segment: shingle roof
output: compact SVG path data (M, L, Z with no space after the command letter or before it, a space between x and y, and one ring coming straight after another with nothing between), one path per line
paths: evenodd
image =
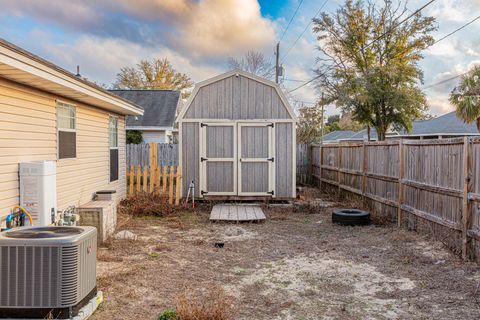
M401 132L402 135L427 135L450 134L456 134L460 135L465 134L479 134L478 130L475 123L467 124L457 117L456 112L451 112L441 116L427 120L421 121L414 121L413 126L412 132L409 133L405 132Z
M351 137L351 136L355 134L355 132L350 130L337 130L326 134L323 137L323 141L336 141L342 139L347 139Z
M178 103L181 96L180 91L166 90L109 90L113 93L123 98L133 102L140 106L144 109L144 115L136 117L128 116L126 122L126 127L133 127L137 126L142 127L173 127Z

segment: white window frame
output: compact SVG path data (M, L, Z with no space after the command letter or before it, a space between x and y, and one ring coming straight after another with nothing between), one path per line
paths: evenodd
M111 156L110 151L113 150L119 150L119 130L118 132L119 117L115 115L109 114L108 123L108 147L109 153L108 157L109 167L108 165L109 173L109 183L114 183L120 180L120 162L118 159L118 165L117 169L118 171L117 175L117 179L112 181L111 178L111 160L110 162ZM116 121L116 141L117 143L116 147L112 147L111 144L111 140L110 123L111 119L115 119ZM118 152L118 157L120 157L119 153Z
M77 147L78 143L77 138L77 106L74 104L66 102L60 100L56 100L56 120L57 150L57 160L61 161L62 160L76 159L77 157ZM67 132L75 132L75 157L64 158L60 158L60 150L59 133L60 131ZM73 108L74 114L74 127L73 129L65 128L60 128L59 123L59 107L61 106L65 106Z

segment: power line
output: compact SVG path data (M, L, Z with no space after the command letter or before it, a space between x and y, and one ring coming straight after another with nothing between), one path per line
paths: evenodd
M431 46L432 46L447 38L451 36L457 32L465 28L479 19L480 19L480 16L478 16L473 19L460 27L451 32L444 36L436 40ZM435 83L425 86L421 89L425 90L445 83L449 82L467 74L468 74L469 71L462 73Z
M443 80L429 85L423 87L422 89L425 90L436 86L439 85L449 82L460 77L465 75L469 73L469 71L465 72Z
M309 23L302 32L296 39L293 43L287 50L281 61L283 63L289 53L297 43L303 36L310 26L315 18L318 16L326 4L327 4L328 0L325 0L319 9Z
M299 89L307 85L317 79L321 77L324 74L321 74L317 76L304 83L297 87L287 92L290 93Z
M437 0L430 0L430 1L418 9L408 16L398 23L388 30L383 33L379 36L366 45L365 48L369 47L371 45L375 42L376 42L386 35L391 32L399 26L404 23L417 14L425 8Z
M473 23L479 19L480 19L480 15L478 16L472 20L446 35L439 39L435 41L432 45L432 46L445 39L452 35L468 26Z
M379 40L384 36L389 33L393 31L396 28L407 21L436 0L430 0L430 1L421 7L401 21L378 37L376 38L366 45L366 47L370 46L370 45ZM324 74L322 74L313 78L299 86L287 92L289 92L290 93L299 89L314 81L322 76Z
M292 22L298 11L304 0L300 0L300 1L293 15L287 25L283 32L283 33L280 39L280 43L282 41Z
M298 5L295 11L287 25L283 32L281 37L279 41L280 42L282 41L292 22L298 11L304 0L301 0ZM268 64L270 64L272 60L272 59L275 55L275 53L274 53L270 56ZM270 68L273 69L274 67Z

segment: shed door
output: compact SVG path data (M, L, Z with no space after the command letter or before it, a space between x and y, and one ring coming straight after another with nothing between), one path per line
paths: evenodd
M275 196L275 169L274 160L275 149L274 124L268 123L238 123L238 195L264 196L267 195Z
M237 141L235 123L201 123L200 148L201 190L200 188L201 195L237 195L237 153L235 140Z

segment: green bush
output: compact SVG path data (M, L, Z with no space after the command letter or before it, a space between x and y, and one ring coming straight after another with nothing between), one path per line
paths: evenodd
M172 309L166 309L159 315L158 320L177 320L177 317L176 310Z
M126 133L126 143L129 144L141 144L143 141L142 131L132 130L127 130Z

